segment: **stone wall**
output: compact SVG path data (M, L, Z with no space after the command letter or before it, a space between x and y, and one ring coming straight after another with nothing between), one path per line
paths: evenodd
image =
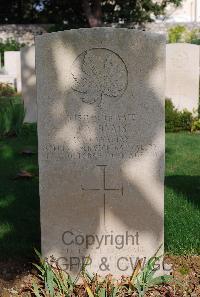
M157 33L167 34L168 29L175 26L180 25L184 26L190 30L196 29L200 29L200 22L196 23L195 22L187 23L169 23L162 22L158 23L149 23L145 25L145 30Z
M50 26L51 25L45 24L31 24L23 25L19 24L3 25L0 24L0 40L6 40L7 38L11 38L21 43L25 43L25 44L30 46L34 44L34 36L42 34L46 32ZM179 25L184 25L190 30L196 29L200 29L200 22L196 23L195 22L189 23L168 23L162 22L160 23L149 23L144 26L140 27L137 26L137 30L138 29L159 33L163 33L166 34L168 29L171 27ZM129 27L131 28L136 27L132 24L124 25L114 24L111 26L116 27Z
M19 42L20 43L24 43L28 45L33 45L34 43L34 36L42 34L46 32L49 26L50 25L31 24L23 25L19 24L15 25L17 24L1 25L0 23L0 38L1 42L2 40L4 41L9 38L11 38Z
M156 33L165 34L167 34L169 28L175 27L180 25L185 27L190 31L194 29L199 29L200 31L200 22L184 22L186 23L176 22L171 23L165 22L151 22L153 23L148 23L140 25L139 25L132 23L121 24L115 23L107 25L106 26L110 27L110 26L118 28L127 28L140 30L144 31L148 31Z
M33 45L34 43L34 36L42 34L48 31L48 29L50 25L46 24L40 25L40 24L18 25L12 24L14 25L1 25L0 23L0 40L6 40L7 38L11 38L21 43L24 43L28 45ZM198 23L168 23L163 22L159 23L149 23L145 25L145 27L136 28L140 29L153 32L166 34L168 29L175 26L180 25L182 25L186 27L190 30L196 29L200 29L200 22ZM126 27L128 26L126 24L125 26L117 24L113 24L114 27ZM136 26L129 24L128 27L132 28Z

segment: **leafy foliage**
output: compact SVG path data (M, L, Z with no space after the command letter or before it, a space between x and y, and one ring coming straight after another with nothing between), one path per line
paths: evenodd
M193 120L192 113L186 110L180 111L177 110L170 99L166 99L165 102L165 128L166 132L177 132L182 130L191 131L192 123Z
M175 43L184 42L188 43L199 44L199 40L198 38L199 34L199 30L197 29L190 30L185 27L186 26L180 25L178 25L173 27L168 30L168 42L171 43Z
M172 277L169 275L155 276L156 272L155 268L157 264L161 259L162 256L157 256L159 249L158 250L154 256L150 258L142 270L141 267L141 262L138 262L138 263L131 279L131 284L136 288L139 295L139 297L143 297L148 290L150 288L160 284L167 283L172 280Z
M25 115L24 105L23 104L19 98L2 98L0 104L0 138L5 136L8 135L17 135L20 133L22 128Z
M168 42L171 43L176 43L185 41L183 39L184 33L185 35L186 30L185 26L178 25L178 26L173 27L168 30Z
M15 91L13 87L12 87L8 84L4 83L0 83L0 97L9 97L15 95Z
M191 130L192 132L196 131L200 131L200 119L197 118L193 120Z
M44 283L44 287L42 284L41 286L34 283L32 289L36 297L43 296L47 296L47 293L50 297L63 296L70 296L73 291L74 284L70 276L62 270L60 268L56 263L56 261L54 261L55 265L54 267L49 264L46 260L42 259L42 258L38 252L36 250L36 252L39 257L40 261L40 266L36 264L33 265L38 269L40 273L40 277Z
M70 0L66 1L52 0L29 0L25 1L17 0L2 0L1 3L2 10L0 16L0 23L43 23L56 24L57 29L85 27L92 26L90 20L96 18L101 19L102 23L117 23L122 22L127 23L132 22L141 24L147 21L152 21L153 16L164 14L165 9L168 4L173 4L177 7L183 0L163 0L159 1L149 0L142 0L138 1L132 0L117 0L113 1L107 0Z
M194 39L190 42L193 44L200 45L200 39L198 38Z
M4 41L0 41L0 52L2 63L4 63L4 57L3 53L6 51L19 51L21 47L25 46L25 44L17 42L17 41L11 38L9 38Z

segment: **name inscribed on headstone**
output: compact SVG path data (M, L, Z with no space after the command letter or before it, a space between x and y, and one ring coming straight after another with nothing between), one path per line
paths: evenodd
M75 114L73 115L67 115L65 125L71 130L72 123L76 121L76 127L74 132L72 128L70 139L70 144L77 148L77 150L74 149L70 150L69 143L67 140L60 145L52 143L46 144L43 148L43 159L47 160L50 159L58 160L67 159L98 159L103 156L109 158L117 158L121 159L128 158L136 158L142 156L145 151L153 150L151 151L156 156L156 145L151 143L146 146L141 143L135 144L133 140L135 131L133 129L137 114L124 114L110 115L106 114L93 116L86 114ZM59 131L54 131L53 135L59 135ZM83 144L83 138L87 138L87 143Z

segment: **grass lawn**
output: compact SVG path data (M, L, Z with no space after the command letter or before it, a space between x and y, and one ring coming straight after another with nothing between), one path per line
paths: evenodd
M32 126L25 126L20 136L7 138L3 140L0 140L0 260L7 258L31 258L34 252L32 247L40 248L40 233L39 210L38 173L37 154L29 155L23 155L22 151L27 148L31 149L35 154L37 151L37 138L36 127ZM14 179L21 170L26 170L34 174L33 179Z
M27 148L34 152L37 152L37 143L36 128L34 125L24 126L21 136L16 137L12 137L0 140L0 260L8 258L32 258L34 253L33 246L40 250L40 231L39 212L38 173L37 154L29 155L23 155L22 151ZM166 176L165 199L165 251L173 254L194 253L199 253L200 241L200 212L199 208L200 188L200 135L194 134L180 133L178 134L167 134L166 139ZM20 170L26 170L30 172L35 176L31 179L26 179L22 178L14 179Z
M172 254L200 254L200 135L187 133L168 133L166 136L166 162L165 195L165 250Z

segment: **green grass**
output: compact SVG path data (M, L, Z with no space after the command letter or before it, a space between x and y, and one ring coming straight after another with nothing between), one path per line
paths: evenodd
M170 133L166 135L166 167L165 190L165 250L172 254L200 254L200 135L187 133L178 133L176 134Z
M16 103L20 103L22 99L21 95L18 95L14 96L9 96L11 97L3 96L5 97L1 96L0 99L0 107L5 106L3 105L7 105L7 102L10 101L14 101Z
M0 260L7 258L25 258L30 259L33 255L33 247L40 248L40 234L39 211L38 173L37 154L30 156L25 156L21 154L22 150L28 148L37 153L37 144L36 127L33 125L26 125L23 130L20 136L7 138L0 140ZM30 180L20 179L14 179L20 170L26 170L34 174L34 178Z
M20 136L7 138L0 140L0 260L8 258L23 258L31 259L34 254L33 247L40 249L40 234L38 176L37 154L30 156L25 156L20 153L23 149L28 148L37 153L37 142L36 127L33 125L25 125ZM165 203L165 251L174 254L195 254L199 253L200 241L200 212L199 208L200 190L200 135L185 133L170 133L166 135L166 158ZM21 169L29 171L35 175L31 180L20 179L14 179L16 175Z
M18 135L20 132L22 128L24 120L25 115L25 111L23 102L21 97L20 96L16 97L0 97L0 138L6 135Z

